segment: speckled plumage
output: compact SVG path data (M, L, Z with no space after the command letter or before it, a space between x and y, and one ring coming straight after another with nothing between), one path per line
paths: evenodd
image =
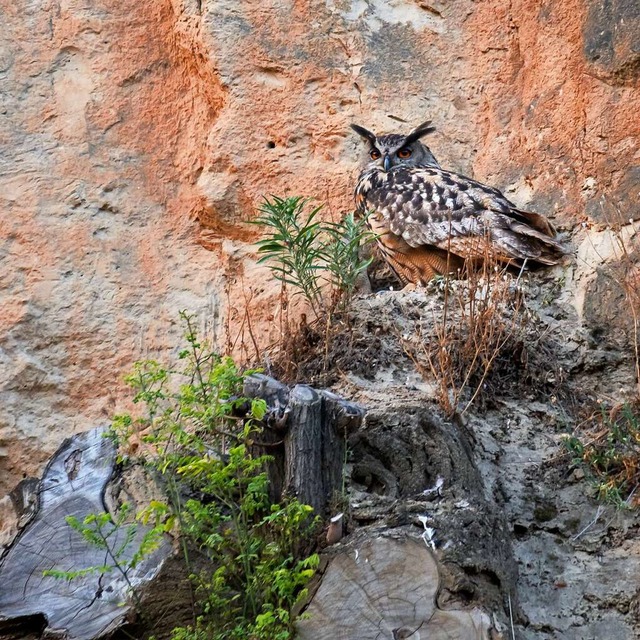
M442 169L429 149L418 139L434 130L425 122L407 135L393 134L378 136L361 127L353 126L354 130L368 142L370 159L359 176L355 191L357 208L363 214L369 213L368 222L377 237L377 241L385 258L403 283L423 283L436 275L459 270L468 259L476 261L490 256L505 263L519 265L523 262L546 265L556 264L563 255L562 247L554 238L555 233L550 223L541 215L520 210L498 190L456 173Z

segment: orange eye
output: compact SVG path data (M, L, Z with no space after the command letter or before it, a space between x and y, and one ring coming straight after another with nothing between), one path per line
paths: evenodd
M370 151L370 155L371 159L376 160L380 158L381 154L377 149L373 149Z
M405 148L401 148L397 153L398 157L405 159L410 157L412 153L411 149Z

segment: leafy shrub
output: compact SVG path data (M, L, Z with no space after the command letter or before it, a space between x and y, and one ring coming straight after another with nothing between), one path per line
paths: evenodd
M359 277L371 263L371 259L361 259L360 254L360 245L371 237L365 219L356 220L351 212L339 223L323 222L317 218L323 206L314 207L307 213L310 201L299 197L280 198L273 196L265 199L260 208L260 216L252 222L265 226L268 233L267 237L257 243L262 256L259 263L267 262L275 278L294 287L307 301L318 318L321 313L332 312L338 307L345 308L351 300ZM332 288L328 303L321 293L325 284Z
M316 524L311 508L292 499L276 504L270 504L266 466L270 457L253 455L252 444L266 411L264 400L242 398L242 381L247 372L240 372L232 360L218 355L198 337L191 316L181 313L186 329L187 346L178 354L183 366L174 370L153 361L137 363L133 374L126 379L136 392L134 401L146 407L142 416L117 416L112 427L119 440L124 441L136 431L145 431L144 441L156 452L144 461L162 474L168 495L168 505L182 542L183 554L198 595L199 614L195 626L173 630L173 640L238 640L242 639L285 640L292 637L293 621L290 611L296 601L305 595L305 586L318 564L318 556L299 557ZM194 570L189 551L195 548L208 559L206 570Z
M598 500L620 507L637 506L640 502L637 490L640 485L640 420L636 408L628 402L607 413L604 408L581 438L575 435L567 436L564 441L566 446L573 458L573 462L582 468L592 484Z
M267 460L265 456L253 458L247 454L246 445L230 448L225 462L195 456L185 457L177 471L182 480L207 497L207 501L190 498L182 509L183 532L200 551L206 554L214 571L206 570L194 576L203 612L194 630L174 630L174 637L187 638L187 631L198 634L205 630L208 638L215 640L239 640L251 637L275 640L288 640L293 629L290 611L295 602L306 594L304 587L317 568L318 555L297 559L296 550L313 526L312 508L293 500L277 505L270 505L268 497L268 478L262 470Z

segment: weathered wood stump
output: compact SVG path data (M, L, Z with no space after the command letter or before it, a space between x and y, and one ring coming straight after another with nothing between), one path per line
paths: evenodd
M6 496L0 500L0 557L4 556L4 550L8 548L19 530L27 524L35 514L37 507L37 493L40 479L29 477L24 479Z
M363 537L352 541L340 552L333 556L305 616L296 623L298 640L378 640L384 638L410 640L430 639L435 640L490 640L491 622L487 614L478 609L440 610L437 605L437 597L440 586L438 563L424 540L396 532L396 536Z
M69 572L109 564L104 551L90 544L66 523L66 516L74 516L81 521L89 514L105 513L103 494L115 466L115 447L111 441L103 437L103 429L99 428L65 440L46 468L39 489L39 507L35 517L17 537L0 565L0 637L17 637L11 629L15 629L17 620L32 621L32 627L46 626L45 637L63 637L72 640L87 640L103 637L120 626L130 612L130 588L140 586L154 577L171 548L166 541L123 576L116 568L106 573L92 573L67 580L43 575L44 571L53 569ZM145 532L144 527L139 527L134 538L120 557L122 565L130 560ZM125 529L115 532L110 540L115 550L124 543Z
M278 501L283 494L294 496L303 503L311 505L318 514L324 515L327 505L334 493L342 490L347 435L361 424L365 411L356 404L349 402L330 392L317 390L305 385L297 385L292 389L270 377L256 373L245 380L244 393L249 398L259 397L267 402L269 413L265 421L266 428L262 436L264 453L274 456L274 463L270 466L269 475L275 495L271 496Z

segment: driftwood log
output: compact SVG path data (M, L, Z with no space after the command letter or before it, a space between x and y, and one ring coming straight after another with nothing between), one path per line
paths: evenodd
M292 389L272 378L256 373L245 380L244 395L250 398L263 398L269 407L259 447L274 458L269 470L273 499L278 500L284 495L294 496L303 503L311 505L319 515L324 515L329 502L335 493L342 491L344 472L347 436L359 427L364 416L364 409L326 390L317 390L305 385L296 385Z
M125 576L115 569L102 574L92 573L67 580L43 575L44 571L52 569L71 572L110 563L104 551L90 544L64 521L67 516L74 516L81 521L89 514L105 513L104 490L115 468L115 447L111 441L103 437L103 430L99 428L65 440L46 468L38 490L39 505L35 517L13 542L0 565L0 639L7 637L19 638L14 629L21 627L44 630L35 637L54 637L82 640L104 637L120 626L130 611L131 586L137 588L154 577L170 550L170 545L165 542ZM140 526L132 543L126 547L120 561L125 564L137 549L144 530ZM123 543L124 529L114 533L111 543L115 549Z

